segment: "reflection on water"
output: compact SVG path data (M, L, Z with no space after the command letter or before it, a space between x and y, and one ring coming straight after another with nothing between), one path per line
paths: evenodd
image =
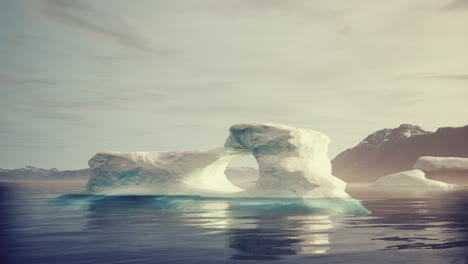
M363 202L364 205L373 211L373 215L379 217L371 218L366 218L357 222L350 220L346 224L359 225L359 228L391 230L390 235L386 232L371 239L376 240L386 241L385 250L411 249L425 249L460 248L467 247L468 220L468 198L466 190L461 192L441 193L430 193L414 197L405 197L401 195L393 198L369 200ZM377 195L372 193L366 195Z
M67 196L54 200L48 207L49 200L74 190L67 189L1 188L3 196L9 193L1 208L3 217L0 223L3 249L8 247L8 261L2 259L2 263L226 263L234 262L251 263L268 260L280 263L379 263L383 260L387 262L414 263L464 263L468 246L467 199L466 192L427 194L416 196L357 192L353 193L372 214L368 215L366 211L358 210L355 203L345 205L324 200L312 207L307 201L264 200L210 199L190 196L168 197L158 196L94 197L88 196ZM329 210L333 204L340 210Z
M293 229L299 231L297 237L301 242L297 243L298 247L299 245L298 253L303 254L323 254L328 252L330 248L328 246L330 243L330 231L334 226L333 222L328 215L316 215L303 217L291 216L287 219L299 221L302 223Z
M206 201L196 205L195 210L185 213L181 213L180 217L181 221L181 225L188 226L203 228L220 230L224 230L230 227L235 225L237 221L234 219L229 218L229 213L227 210L229 207L229 203L222 201ZM214 234L218 231L213 231L211 232L206 232L203 234Z

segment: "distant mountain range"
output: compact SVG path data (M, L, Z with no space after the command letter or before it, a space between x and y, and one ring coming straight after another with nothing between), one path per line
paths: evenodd
M415 125L403 124L397 128L380 130L368 136L356 146L346 150L338 155L332 160L333 174L347 182L372 182L383 176L390 174L412 169L419 157L423 156L446 157L468 157L468 126L460 127L447 127L439 128L436 132L432 132L424 130L420 127ZM464 178L468 183L468 172L461 171L453 172L441 171L437 173L426 174L427 178L438 179L442 179L455 182L459 179ZM451 179L451 172L455 178Z
M91 169L69 170L61 171L55 168L49 169L38 168L31 166L27 166L24 168L8 170L4 169L0 169L0 181L43 181L66 180L71 181L84 180L82 181L88 180L91 175Z

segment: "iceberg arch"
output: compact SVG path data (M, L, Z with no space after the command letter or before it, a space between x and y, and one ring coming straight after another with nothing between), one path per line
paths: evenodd
M253 155L258 163L260 176L255 186L244 193L248 196L265 197L309 197L316 198L339 197L348 197L345 191L346 183L331 174L331 165L328 155L328 145L330 141L326 135L316 131L300 129L282 125L272 124L240 124L230 127L230 135L226 141L225 148Z
M327 155L329 140L327 136L317 131L300 129L282 125L266 123L234 124L230 129L230 134L222 148L204 151L198 150L187 150L164 152L107 152L97 153L89 162L92 172L92 176L87 185L87 192L94 193L117 194L191 195L247 197L339 198L349 198L345 191L346 183L331 174L331 164ZM237 187L228 181L224 172L230 161L241 156L250 154L254 156L259 166L260 178L252 189L246 190Z

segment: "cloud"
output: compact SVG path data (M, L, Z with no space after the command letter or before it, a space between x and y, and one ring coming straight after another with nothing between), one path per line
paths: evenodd
M78 29L88 33L94 34L113 41L123 46L146 52L165 54L172 52L168 49L156 49L148 38L141 34L137 33L136 29L127 23L123 17L117 14L110 14L94 7L90 2L83 0L43 0L42 10L42 14L47 17L64 25Z
M39 77L0 77L0 83L11 85L23 85L32 84L53 85L57 83L57 81L51 79Z
M379 94L380 99L377 106L381 109L381 104L387 105L387 108L392 109L396 109L404 111L408 108L416 104L420 100L420 91L416 90L407 90L409 89L401 90L396 89L394 90L387 90L381 91L380 96Z
M88 57L94 60L99 61L107 62L114 61L125 61L130 59L129 57L123 56L105 55L89 54Z
M468 74L412 74L408 75L405 75L397 79L404 79L402 80L409 79L433 79L452 80L457 81L457 80L461 81L468 80Z
M217 0L215 1L201 1L202 5L209 10L222 13L223 15L227 14L238 15L253 11L258 12L275 12L293 15L299 17L306 17L325 18L325 19L337 17L341 13L334 10L322 7L320 2L304 0L292 0L288 1L280 0Z
M308 1L300 0L285 1L283 0L225 0L223 1L215 1L216 3L220 3L221 5L243 9L253 9L266 11L270 10L291 11L295 11L302 10L308 7Z
M446 6L446 9L451 10L457 10L464 9L468 9L468 0L456 0L450 4Z
M67 101L38 98L39 99L30 100L17 104L16 107L22 112L28 116L35 118L69 121L79 121L83 120L88 116L90 112L96 113L98 111L119 110L124 108L122 106L114 102L101 100L83 101L78 100L72 101Z
M264 103L247 103L240 105L237 103L226 103L223 105L218 104L216 105L210 105L203 103L196 105L169 105L165 107L165 111L175 117L184 117L189 116L193 118L202 118L208 116L212 119L220 119L224 120L230 118L240 117L243 119L248 118L252 118L268 120L289 119L294 112L295 114L295 109L293 105L284 104L276 108L272 105Z
M18 34L14 33L16 34L7 34L5 37L6 43L13 46L19 46L26 43L38 42L49 41L47 37L39 35L33 34Z
M12 126L13 128L14 123L8 120L4 120L4 119L3 115L0 115L0 117L3 119L0 119L0 134L7 134L13 132Z
M468 80L468 74L454 74L450 75L436 75L429 78L432 78L442 79L451 80Z

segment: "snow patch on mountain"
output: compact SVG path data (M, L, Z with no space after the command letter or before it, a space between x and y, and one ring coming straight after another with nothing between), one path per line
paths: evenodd
M408 138L419 135L429 134L433 132L423 130L421 127L413 125L407 124L403 124L396 128L392 129L386 128L375 132L366 137L366 138L357 145L357 148L367 147L374 148L378 148L385 144L403 139Z

